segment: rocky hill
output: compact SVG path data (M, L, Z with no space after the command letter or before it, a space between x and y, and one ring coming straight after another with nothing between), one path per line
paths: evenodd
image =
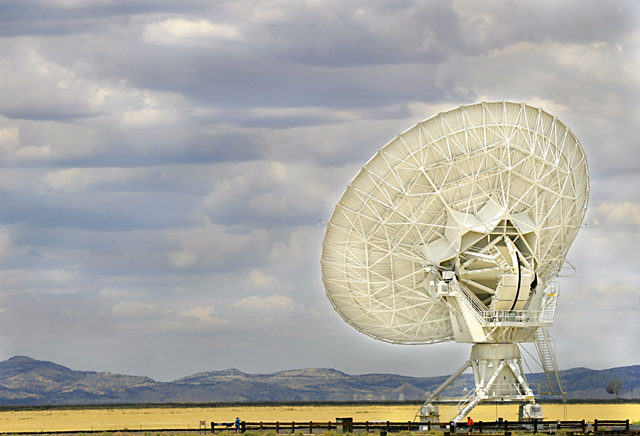
M22 356L17 356L0 363L0 405L137 403L190 402L265 402L318 401L380 401L421 400L426 392L430 392L442 383L447 377L411 377L389 374L350 375L333 369L306 369L283 371L270 374L247 374L235 369L199 373L171 382L159 382L147 377L131 376L100 372L78 371L50 362L36 360ZM584 399L611 399L612 395L605 393L605 386L611 379L618 378L624 382L621 397L630 398L632 388L640 398L640 365L597 371L581 368L563 371L562 375L568 386L569 398ZM463 388L471 388L471 375L465 374L442 395L461 395ZM534 374L530 379L541 378L541 374Z

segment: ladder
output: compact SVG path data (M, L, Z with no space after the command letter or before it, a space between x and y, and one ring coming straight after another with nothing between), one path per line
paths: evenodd
M540 395L561 395L565 403L567 395L562 382L555 357L555 342L550 335L547 327L540 327L536 332L536 338L535 342L536 348L540 357L540 362L547 378L548 389L543 389L544 383L540 389Z
M450 410L445 422L449 422L453 421L456 423L460 422L476 405L480 403L481 399L478 398L475 394L475 388L469 391L457 404L454 408Z

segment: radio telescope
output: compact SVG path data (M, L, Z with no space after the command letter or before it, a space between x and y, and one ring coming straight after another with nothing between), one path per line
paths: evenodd
M369 160L346 188L328 223L322 251L322 275L327 295L336 311L355 329L378 340L399 344L430 344L449 341L472 344L470 359L428 398L420 413L422 421L439 421L438 403L458 402L456 423L481 401L511 401L521 403L521 416L539 419L543 416L522 368L519 344L535 341L549 386L541 394L564 394L548 329L553 323L558 292L556 279L585 216L589 192L589 173L585 154L577 138L564 123L545 111L521 103L485 102L455 108L419 123L390 141ZM475 386L466 397L443 398L440 393L468 368L472 369Z
M618 379L613 380L607 384L606 388L606 392L610 394L615 394L615 400L619 399L619 395L621 390L622 385L622 381Z

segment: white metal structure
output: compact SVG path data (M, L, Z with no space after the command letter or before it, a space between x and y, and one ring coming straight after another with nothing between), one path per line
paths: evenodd
M589 191L589 172L583 148L568 127L546 111L523 104L508 102L486 102L461 107L437 115L414 126L383 147L361 170L348 186L329 220L322 253L322 270L326 293L337 312L354 328L379 340L402 344L423 344L450 341L473 343L471 358L455 376L472 367L476 386L454 420L461 420L474 405L489 398L533 402L533 396L520 367L519 343L536 341L538 329L553 324L557 291L550 284L558 274L585 215ZM428 409L448 383L444 384L427 402Z

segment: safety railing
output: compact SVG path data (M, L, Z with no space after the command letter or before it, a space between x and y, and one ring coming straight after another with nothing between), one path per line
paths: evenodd
M555 314L555 304L549 305L543 305L544 310L488 310L482 305L477 300L467 289L455 280L448 283L449 295L455 295L459 301L463 303L483 326L490 327L512 326L523 327L536 327L552 325Z

